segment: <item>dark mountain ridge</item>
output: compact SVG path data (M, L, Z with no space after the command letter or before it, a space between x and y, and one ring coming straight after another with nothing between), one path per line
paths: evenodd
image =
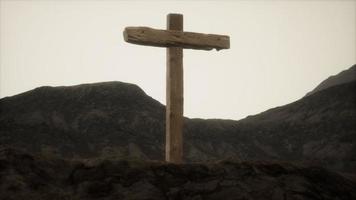
M14 147L44 154L58 155L71 158L99 157L97 156L162 160L164 151L165 107L157 101L147 95L136 85L119 82L107 82L66 87L41 87L28 92L11 97L7 97L0 100L0 145ZM356 173L356 128L354 124L356 120L356 81L336 85L314 93L288 105L271 109L258 115L248 117L239 121L211 119L209 120L185 118L184 139L184 155L187 162L207 161L228 158L237 158L245 160L280 160L316 163L331 169Z
M35 151L41 151L42 148L54 148L60 153L70 157L75 155L84 156L98 156L100 153L99 149L113 145L119 147L133 142L131 146L137 146L137 136L142 140L151 141L163 137L157 134L163 131L163 127L156 128L155 122L159 119L159 125L162 126L161 122L164 117L164 107L157 101L149 97L136 85L119 82L104 82L106 83L86 84L70 87L41 87L22 94L0 100L1 115L0 119L2 128L1 132L2 142L18 146L26 149L30 147ZM156 155L159 153L153 153L150 155Z
M351 82L356 80L356 64L355 64L348 69L341 72L336 75L331 76L325 80L320 83L315 89L308 93L307 94L306 96L310 95L314 93L328 88L334 86L346 83Z

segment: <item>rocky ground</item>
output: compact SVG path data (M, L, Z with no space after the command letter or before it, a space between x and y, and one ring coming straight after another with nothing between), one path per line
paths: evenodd
M3 148L0 152L0 199L8 200L39 199L137 199L141 200L158 199L190 199L194 200L207 199L274 199L278 200L295 199L351 200L356 198L356 181L352 177L348 177L317 167L308 167L278 162L257 162L223 161L211 163L203 163L176 165L161 162L136 160L63 160L59 158L33 155L15 149Z

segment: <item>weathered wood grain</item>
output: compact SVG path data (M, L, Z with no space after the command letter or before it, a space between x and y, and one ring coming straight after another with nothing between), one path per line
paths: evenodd
M167 55L166 86L166 156L166 161L174 163L182 163L183 159L183 93L183 49L180 47L170 47L166 50ZM178 14L168 14L167 17L167 30L174 30L183 31L183 16Z
M218 50L230 48L230 41L229 36L223 35L208 34L189 32L185 32L178 30L163 30L155 29L147 27L126 27L124 31L124 40L130 43L149 46L166 47L180 47L189 49L206 50L210 50L214 49Z
M179 14L168 14L167 19L167 30L160 30L147 27L126 27L124 31L124 40L130 43L149 46L166 47L167 51L166 92L166 144L165 148L166 152L165 156L167 162L178 163L183 163L183 157L183 96L183 48L202 50L210 50L214 49L218 50L230 48L230 41L229 36L223 35L208 34L188 32L183 32L183 15Z

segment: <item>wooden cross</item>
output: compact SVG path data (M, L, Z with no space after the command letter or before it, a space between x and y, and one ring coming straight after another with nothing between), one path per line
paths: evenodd
M183 157L183 140L182 136L183 124L183 48L202 50L208 50L217 49L215 50L228 49L230 46L229 36L188 32L183 32L183 15L179 14L167 14L167 30L161 30L145 27L126 27L124 31L124 41L135 44L160 47L167 47L166 57L167 61L166 78L166 144L165 148L166 152L165 157L167 162L182 163Z

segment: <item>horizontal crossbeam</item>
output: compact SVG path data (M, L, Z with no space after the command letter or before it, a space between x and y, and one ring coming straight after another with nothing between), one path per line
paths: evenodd
M168 30L163 30L155 29L147 27L126 27L124 31L124 40L130 43L149 46L164 47L178 47L190 49L205 50L210 50L214 49L218 50L230 48L230 41L229 36L223 35L208 34L189 32L178 31Z

